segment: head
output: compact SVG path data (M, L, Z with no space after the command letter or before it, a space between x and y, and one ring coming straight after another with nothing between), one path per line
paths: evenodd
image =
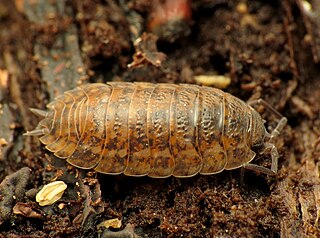
M252 109L251 120L251 122L248 129L249 135L249 141L250 147L260 148L263 147L265 141L269 134L266 130L265 126L264 125L265 121L262 119L259 113Z

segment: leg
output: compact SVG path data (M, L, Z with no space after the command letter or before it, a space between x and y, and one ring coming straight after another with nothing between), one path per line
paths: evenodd
M278 118L278 123L274 130L271 133L270 140L278 136L279 136L280 133L286 125L287 123L287 118L282 115L269 104L265 101L263 99L260 99L256 100L248 102L249 105L260 104L264 106L264 107Z
M272 143L266 142L265 144L265 148L263 152L260 154L264 154L266 151L270 151L271 159L272 160L271 169L261 166L254 164L249 163L244 165L243 168L251 170L273 176L277 174L278 168L278 161L279 155L277 149Z
M278 170L278 160L279 156L278 151L274 144L270 142L275 138L280 135L280 133L283 129L287 123L287 118L282 115L269 104L265 101L262 99L257 99L259 100L251 101L248 103L249 105L260 104L264 106L267 110L276 116L278 120L278 124L268 136L270 140L264 143L265 147L261 154L265 154L268 151L270 151L271 161L272 159L271 169L266 168L258 165L249 163L250 164L245 164L243 167L254 171L264 173L270 175L276 175Z
M286 117L282 117L278 122L277 126L274 129L271 133L271 138L269 139L272 139L280 135L280 133L286 125L287 123L287 119Z

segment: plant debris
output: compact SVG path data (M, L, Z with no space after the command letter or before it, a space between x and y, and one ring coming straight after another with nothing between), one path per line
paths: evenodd
M13 208L13 213L16 214L24 216L30 218L34 218L38 219L43 218L43 215L41 211L40 210L33 207L27 203L19 202L17 202Z
M231 82L231 78L223 75L198 75L194 76L194 78L197 83L201 85L208 86L212 86L218 88L223 89L227 88L230 84Z
M115 228L120 228L122 224L121 222L122 221L117 218L112 219L106 220L102 222L97 225L97 229L106 228L110 228L108 227Z
M67 186L63 181L55 181L45 185L37 194L36 196L36 200L39 204L40 206L44 206L51 205L60 200L63 195L64 191L66 190Z
M1 182L0 187L0 226L5 221L10 218L11 212L12 214L12 209L14 206L16 202L20 202L22 201L26 191L26 187L30 180L31 171L28 167L24 167L14 173L9 175Z

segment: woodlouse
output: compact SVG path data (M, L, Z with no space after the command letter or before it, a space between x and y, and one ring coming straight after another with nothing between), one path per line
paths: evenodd
M40 140L46 147L50 151L60 158L66 158L67 162L79 168L88 169L94 168L99 172L109 174L122 174L133 176L167 177L172 175L178 177L189 177L198 173L203 174L214 174L223 171L243 167L268 174L273 175L277 173L278 152L275 146L270 142L270 138L277 136L288 120L263 101L259 101L279 118L279 123L271 134L266 131L263 119L252 107L241 100L218 89L194 85L187 85L139 83L110 82L106 84L97 83L84 85L66 92L47 105L48 111L32 109L35 114L45 117L39 123L36 129L25 134L40 136ZM256 153L249 148L260 147L263 154L270 151L272 162L271 169L249 163L254 159Z

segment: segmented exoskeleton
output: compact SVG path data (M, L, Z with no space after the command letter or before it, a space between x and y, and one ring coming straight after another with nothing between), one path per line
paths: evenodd
M243 167L273 175L277 172L278 153L276 147L267 140L277 135L286 124L287 120L265 103L263 104L280 118L277 128L270 135L265 128L263 119L253 108L239 99L218 89L193 85L188 85L110 82L106 84L97 83L84 85L66 92L47 105L48 111L32 109L33 112L44 117L35 130L26 133L26 135L41 135L40 140L46 147L58 157L67 159L67 162L77 167L85 169L95 168L98 172L109 174L123 174L133 176L167 177L172 175L178 177L189 177L198 173L203 174L214 174L223 171ZM251 163L257 153L250 149L254 146L264 148L264 152L270 150L272 161L271 170Z

